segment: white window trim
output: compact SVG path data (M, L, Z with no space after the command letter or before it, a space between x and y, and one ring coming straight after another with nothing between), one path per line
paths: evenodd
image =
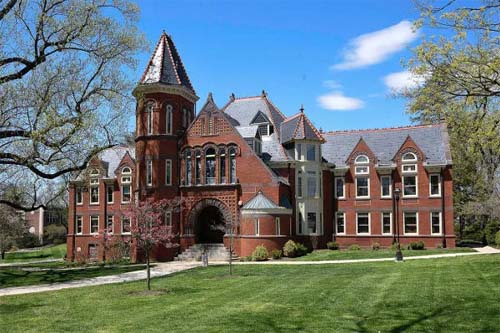
M412 175L410 175L402 176L402 194L403 198L417 198L419 194L418 183L418 176L414 174ZM416 193L415 195L407 195L405 194L405 190L404 179L407 177L415 177L415 181Z
M368 182L367 185L368 191L368 195L366 196L358 196L358 190L357 192L358 186L357 181L358 183L358 178L355 179L355 189L356 199L370 199L370 177L368 176L366 176L361 178L367 178Z
M106 232L109 234L113 234L114 228L114 215L109 215L108 214L107 219L111 218L111 228L109 232L108 227L108 221L106 221Z
M76 205L83 205L83 189L81 187L77 187L76 192L77 190L76 197ZM78 199L78 193L79 191L81 200L79 202Z
M370 171L370 169L369 165L365 164L366 165L356 165L355 168L355 175L369 175ZM366 168L366 171L358 171L358 168Z
M170 159L166 159L165 162L165 185L170 186L172 185L172 160ZM170 167L167 167L168 166Z
M296 160L301 161L302 159L303 154L302 153L302 148L303 148L301 143L298 143L296 148L295 150ZM299 148L300 146L300 150Z
M83 233L83 216L79 215L77 215L76 218L76 227L75 234L82 235ZM81 226L81 231L78 232L78 226L79 222Z
M335 198L340 199L345 199L345 177L335 177L335 189L334 194ZM337 196L337 180L342 180L343 186L343 195L340 197Z
M106 185L106 200L107 204L114 204L114 185ZM108 190L111 188L112 189L111 194L111 199L113 200L109 201L108 200Z
M297 176L296 192L297 198L303 198L304 196L304 184L302 174ZM300 178L300 182L299 180Z
M121 196L121 203L123 204L127 204L131 202L132 194L132 184L130 183L125 183L121 185L121 192L120 190ZM125 201L123 195L124 194L123 187L125 186L129 186L130 190L129 195L129 200L127 201Z
M100 190L99 185L93 185L89 187L89 205L99 205L100 201ZM97 188L97 201L95 202L92 201L92 188Z
M168 104L165 109L166 111L166 115L165 120L166 118L165 129L165 133L171 135L173 131L173 107L169 104Z
M152 104L148 104L146 107L147 117L147 135L152 135L154 131L153 129L154 125L154 117L153 106Z
M403 163L404 162L417 162L418 159L416 154L415 154L411 152L407 152L403 154L401 159ZM404 159L405 155L411 155L414 156L410 159Z
M430 227L430 231L431 235L442 235L442 229L443 231L442 224L442 212L440 211L431 211L429 214ZM432 214L434 213L438 213L439 215L439 231L438 233L434 233L432 229Z
M368 213L361 212L361 213L356 212L356 235L371 235L371 213L368 212ZM368 216L368 233L359 233L358 230L358 218L359 214L367 214Z
M91 215L89 219L90 224L89 222L89 229L90 227L89 232L90 234L95 235L99 233L99 215ZM97 218L97 232L92 232L92 218L95 217Z
M381 217L380 222L381 220L381 234L384 235L393 235L393 223L392 212L381 212L380 217ZM384 213L385 214L389 214L390 220L390 230L388 233L384 233L383 222Z
M403 212L403 235L419 235L419 213L417 212L413 212L413 211L411 212ZM416 233L406 233L405 228L405 218L407 213L415 213L416 215Z
M124 223L123 224L124 220L124 219L128 219L130 224L130 228L131 226L131 222L130 218L128 218L124 216L122 216L120 220L121 224L121 229L120 227L121 234L125 235L129 235L131 234L130 230L129 232L124 232L124 227L123 229Z
M335 231L337 235L345 235L346 233L346 213L344 212L337 212L335 215ZM341 215L343 216L344 224L344 231L340 233L339 231L338 233L338 216L339 216Z
M365 165L369 164L370 160L368 156L367 155L361 154L362 155L358 155L355 159L355 164L360 165ZM359 157L360 158L362 157L366 158L366 161L358 161Z
M380 188L381 198L392 198L392 177L387 175L384 175L380 177ZM382 179L385 178L389 178L389 194L387 195L383 195L383 183Z
M429 196L432 197L441 197L441 175L437 173L431 173L433 174L429 174ZM432 184L431 179L433 176L437 176L438 178L438 194L433 194L431 193L432 189Z
M418 167L416 163L405 163L401 165L401 170L402 174L416 174L418 171ZM410 166L414 167L414 170L405 170L404 168L408 166Z
M254 230L255 236L259 236L260 234L260 222L259 218L255 218L254 221Z
M281 222L280 217L275 217L275 234L279 236L281 235Z
M149 160L146 160L146 186L151 187L153 183L153 164L151 159L147 159Z

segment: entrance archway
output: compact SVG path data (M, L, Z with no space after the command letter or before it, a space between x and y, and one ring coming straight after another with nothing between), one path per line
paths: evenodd
M198 216L195 227L196 243L223 243L223 239L225 232L225 223L224 223L221 211L215 206L207 206L201 210Z

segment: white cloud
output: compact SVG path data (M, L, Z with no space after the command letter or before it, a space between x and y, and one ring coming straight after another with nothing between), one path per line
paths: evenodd
M341 92L335 91L337 92L333 92L319 96L317 99L318 102L321 107L328 110L345 111L353 110L362 108L364 106L364 102L360 99L344 96Z
M330 89L338 89L342 87L342 85L336 81L332 80L326 80L324 81L323 82L323 86Z
M414 76L411 72L407 71L398 72L392 73L384 77L383 80L385 84L391 92L403 92L407 90L415 88L423 83L426 79L422 76Z
M361 35L350 41L348 49L344 52L344 58L343 62L331 66L332 69L345 70L364 67L382 62L390 56L404 48L418 37L418 31L414 31L411 21L403 20L397 24L384 29Z

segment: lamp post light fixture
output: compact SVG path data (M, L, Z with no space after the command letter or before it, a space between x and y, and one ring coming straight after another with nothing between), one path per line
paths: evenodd
M396 259L395 257L396 262L402 262L403 260L403 256L400 245L400 241L399 220L399 203L400 195L401 191L400 188L395 188L393 194L393 195L395 202L395 210L394 214L395 216L396 234L397 238L396 239Z

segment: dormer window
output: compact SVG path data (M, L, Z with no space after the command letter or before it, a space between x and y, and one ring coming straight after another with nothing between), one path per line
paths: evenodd
M369 166L369 158L365 155L358 155L355 160L355 172L356 180L355 178L356 188L356 198L363 199L368 199L370 196L370 189Z
M403 154L401 159L402 163L402 170L403 178L402 176L403 188L403 197L418 197L418 189L417 166L417 155L411 152L408 152Z
M122 176L121 179L121 202L124 203L129 203L131 200L131 181L132 183L131 175L132 171L131 168L127 167L123 167L121 171Z
M369 173L369 168L368 164L369 162L369 158L365 155L359 155L355 160L355 174L358 175L368 175Z

